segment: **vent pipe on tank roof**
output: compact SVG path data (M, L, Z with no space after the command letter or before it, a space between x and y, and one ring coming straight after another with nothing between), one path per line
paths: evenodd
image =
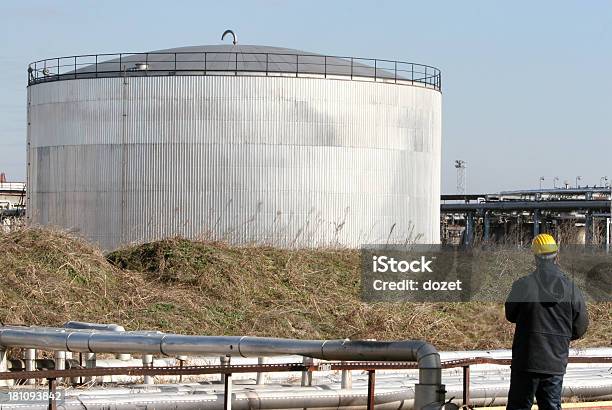
M231 34L233 38L233 44L236 45L237 43L237 36L234 32L233 30L228 29L227 31L226 29L222 35L221 40L223 41L226 35Z

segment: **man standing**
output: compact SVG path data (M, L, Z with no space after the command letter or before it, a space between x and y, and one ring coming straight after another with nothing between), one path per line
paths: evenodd
M568 361L570 340L580 339L588 328L588 317L584 299L580 291L575 285L559 268L557 264L558 245L550 234L540 234L533 239L532 246L536 261L536 271L514 282L511 291L505 304L505 314L508 321L516 324L512 350L511 381L508 399L507 410L531 409L535 397L540 410L557 410L561 408L562 383Z

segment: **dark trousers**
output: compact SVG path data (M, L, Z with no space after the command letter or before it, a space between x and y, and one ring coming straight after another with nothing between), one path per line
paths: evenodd
M563 375L553 375L519 371L512 371L510 389L508 395L508 399L507 410L530 410L533 404L535 396L539 410L557 410L561 409L561 399Z

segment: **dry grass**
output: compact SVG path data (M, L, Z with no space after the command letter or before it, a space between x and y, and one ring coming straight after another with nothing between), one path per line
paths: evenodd
M59 325L68 320L79 320L120 323L131 329L149 329L196 334L244 334L304 338L426 339L442 349L502 348L511 346L512 328L504 319L502 305L489 303L366 304L359 301L359 252L352 250L282 250L270 247L236 247L221 243L189 241L177 238L126 248L105 256L90 244L61 232L37 229L27 229L0 235L0 265L3 269L0 285L0 320L6 323ZM579 342L578 346L609 346L612 336L612 303L590 305L592 325L587 338Z

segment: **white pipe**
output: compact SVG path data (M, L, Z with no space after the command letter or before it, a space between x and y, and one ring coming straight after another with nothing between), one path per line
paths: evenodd
M24 356L25 366L25 370L28 371L32 371L36 370L36 350L34 349L28 348L30 349L25 349ZM34 385L35 383L35 379L29 379L25 381L27 385Z
M64 351L54 351L55 370L65 370L66 356L66 352ZM57 378L57 383L62 382L63 378Z
M142 356L142 363L143 367L153 367L153 355L149 354L146 354ZM145 375L144 378L144 384L146 385L150 385L154 383L154 381L153 377L149 375Z
M232 408L233 397L232 388L232 375L230 374L226 374L228 375L224 375L224 407L223 405L224 410L231 410Z
M110 391L78 391L78 399L69 390L63 407L67 409L72 408L127 410L149 407L157 410L218 409L223 407L224 394L218 391L203 392L195 390L181 394L169 393L166 389L153 391L145 390L139 393L132 389L124 389L121 393L114 389ZM309 408L350 410L363 409L367 398L366 390L353 391L314 388L299 388L269 391L234 391L232 407L235 410ZM405 389L387 390L379 389L375 396L376 409L412 409L414 405L414 390ZM472 403L476 405L502 405L506 403L507 389L494 388L473 391ZM585 389L569 392L564 390L564 397L573 396L574 393L584 398ZM598 400L606 400L612 397L608 389L608 394L592 397ZM460 391L451 390L448 395L460 395ZM3 405L3 409L17 408Z
M265 383L265 373L261 372L258 372L256 375L256 383L257 385L261 385ZM265 364L265 357L259 357L258 360L258 365L262 365Z
M95 389L68 392L67 409L78 407L75 399L69 397L76 394L88 409L135 409L138 403L159 409L172 408L181 409L210 408L215 405L221 406L223 398L218 385L172 385L149 387L140 393L132 387L125 388ZM366 391L367 381L366 375L355 372L354 389L350 391L338 388L338 381L323 383L319 386L311 387L286 386L286 381L278 385L234 385L235 399L231 405L236 409L246 408L243 401L247 397L254 401L262 399L261 407L256 403L253 408L271 408L279 401L271 397L279 397L299 404L301 400L308 400L308 408L325 408L325 403L320 402L314 396L333 394L342 395L345 399L363 397ZM584 399L595 400L605 400L612 392L612 378L608 369L600 367L594 369L589 363L580 368L568 369L564 382L564 397L579 395ZM476 405L505 404L509 381L508 366L494 370L488 369L479 372L480 366L476 365L472 371L472 403ZM388 373L381 371L377 378L377 404L380 397L387 398L390 392L404 392L403 401L384 404L382 408L393 405L397 408L411 408L415 390L407 386L413 383L415 377L407 377L406 372L393 370ZM449 397L461 397L462 390L460 373L453 369L443 371ZM352 404L341 408L344 410L354 409L358 402L357 398ZM115 359L109 359L109 364L120 363ZM331 374L335 372L316 372ZM589 354L590 349L582 353Z
M352 389L353 384L352 371L350 370L342 370L341 375L341 388L344 389ZM347 362L342 362L345 363Z

